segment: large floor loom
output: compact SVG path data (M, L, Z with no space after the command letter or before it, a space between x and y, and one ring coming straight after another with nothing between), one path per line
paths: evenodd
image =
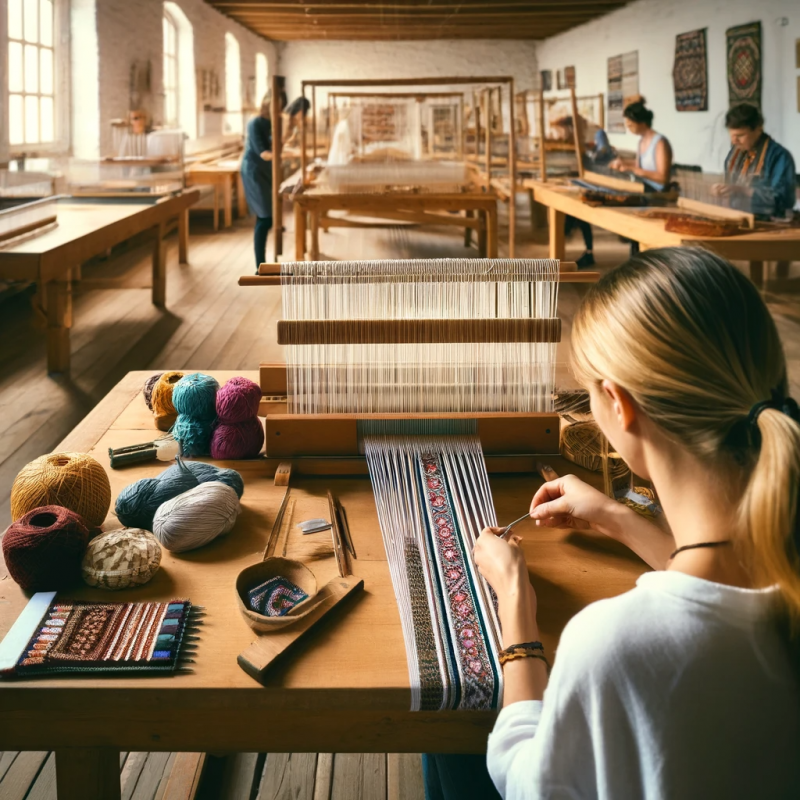
M493 594L474 566L470 552L483 526L497 524L487 470L530 471L534 454L559 453L559 420L553 405L557 345L561 332L557 303L560 275L558 261L522 260L446 259L360 262L301 262L280 264L280 274L241 282L281 285L283 314L278 324L278 342L285 347L286 364L261 365L268 464L289 460L300 474L370 474L406 644L413 709L492 709L502 701L502 677L498 662L499 630Z

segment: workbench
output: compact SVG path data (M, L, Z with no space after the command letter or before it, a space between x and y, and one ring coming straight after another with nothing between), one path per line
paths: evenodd
M751 278L760 287L764 285L766 261L800 261L800 227L785 227L754 231L733 236L717 237L696 236L666 231L664 219L649 219L641 216L642 207L591 206L580 199L580 188L567 184L544 183L536 180L526 180L523 185L533 192L534 201L547 207L549 228L549 257L563 259L565 250L564 219L567 214L639 243L642 249L682 246L699 246L710 250L729 260L749 261Z
M145 231L152 231L154 242L152 260L152 299L155 306L166 307L166 236L178 223L180 264L188 261L188 210L199 198L200 190L190 189L177 194L150 201L142 198L94 199L62 198L57 202L57 223L32 234L8 241L0 250L0 279L34 282L38 285L33 308L46 323L48 372L68 372L70 367L70 330L72 323L71 282L79 277L81 265L91 258L104 253L112 247Z
M484 752L496 713L472 711L409 712L411 700L405 646L370 483L366 475L334 477L291 474L291 493L296 503L286 547L290 559L314 537L316 556L307 560L320 585L337 574L329 534L303 538L294 523L328 513L326 490L331 488L345 508L357 558L352 560L352 572L364 581L364 591L348 599L269 672L262 686L240 669L236 657L257 638L237 609L235 578L243 568L260 560L286 488L274 485L266 459L217 463L239 470L245 481L241 515L231 533L198 550L174 555L165 550L158 574L144 587L111 593L82 586L70 595L82 600L142 601L186 598L207 609L192 674L145 678L86 677L0 681L0 750L56 750L59 800L118 800L120 751L223 752ZM529 521L517 526L538 598L538 618L544 647L551 657L566 622L588 603L630 590L646 566L626 548L599 534L537 528ZM157 433L140 391L148 372L130 372L57 448L90 453L108 470L114 498L130 482L159 473L167 465L152 463L111 470L107 449L147 441ZM542 481L529 472L515 475L491 472L490 481L499 522L519 518ZM5 635L29 599L9 578L1 583L0 637ZM556 471L571 471L599 485L602 477L560 459L547 457ZM239 373L214 372L220 383ZM118 527L112 513L103 527ZM243 373L256 381L257 373Z
M239 218L247 217L248 209L241 174L241 160L237 158L227 158L211 163L198 163L187 167L185 174L187 186L207 185L213 187L214 199L214 217L213 222L215 232L219 227L219 211L221 205L223 213L223 224L226 228L231 227L233 218L234 192L236 197L236 213Z

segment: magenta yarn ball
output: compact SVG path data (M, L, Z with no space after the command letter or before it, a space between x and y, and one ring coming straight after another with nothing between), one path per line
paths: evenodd
M258 384L244 377L233 377L218 390L216 397L216 409L218 418L221 423L240 423L257 416L262 393Z
M232 424L226 423L219 423L213 433L211 443L211 455L214 460L232 460L254 458L258 456L265 437L264 429L260 420L256 417L251 417L245 421Z

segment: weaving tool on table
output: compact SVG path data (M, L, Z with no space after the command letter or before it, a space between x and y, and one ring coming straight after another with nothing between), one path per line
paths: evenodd
M299 474L362 473L361 456L365 455L401 621L409 669L412 709L492 709L502 700L502 676L497 656L500 638L493 593L475 567L470 553L482 528L497 525L484 452L500 458L499 470L532 471L531 453L558 453L558 418L553 409L556 350L561 328L556 314L560 263L548 260L445 259L424 261L304 262L281 264L283 318L278 325L278 341L286 347L286 366L262 366L262 389L269 396L284 392L287 413L267 414L267 458L291 458Z

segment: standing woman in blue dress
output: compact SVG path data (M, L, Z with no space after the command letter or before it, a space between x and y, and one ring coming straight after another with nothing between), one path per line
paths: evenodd
M256 266L256 274L260 264L266 260L266 244L268 233L272 226L272 137L271 98L269 92L263 98L259 115L250 120L247 127L247 135L241 170L243 184L248 205L256 217L254 236L254 243Z

